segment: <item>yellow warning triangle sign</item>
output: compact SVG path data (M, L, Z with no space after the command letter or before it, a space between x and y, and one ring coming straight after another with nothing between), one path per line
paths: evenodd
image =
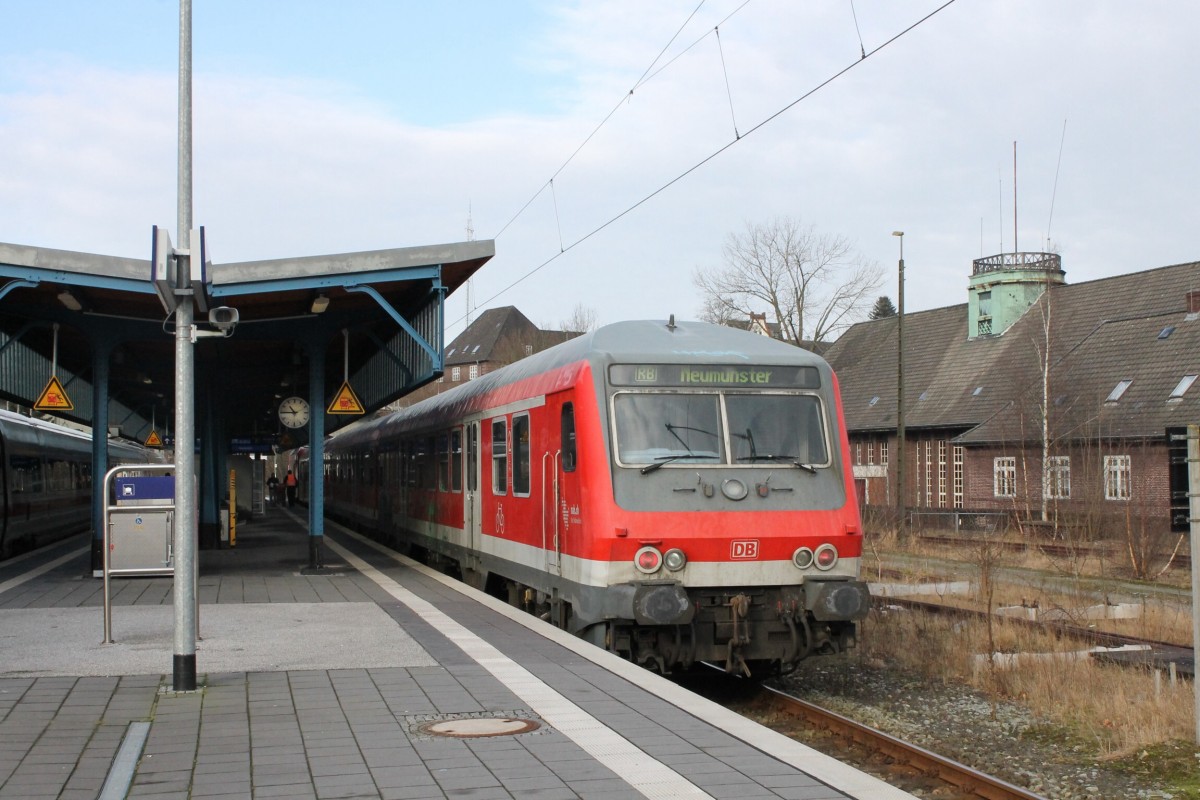
M366 412L347 380L345 381L327 409L327 413L332 414L361 415Z
M45 411L63 410L68 411L75 409L57 376L52 376L50 380L34 405L34 409Z
M163 447L163 442L156 430L152 429L144 442L144 446L149 447Z

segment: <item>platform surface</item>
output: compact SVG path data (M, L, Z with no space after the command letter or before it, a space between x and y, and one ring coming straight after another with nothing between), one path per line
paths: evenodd
M113 579L112 644L103 644L103 583L88 572L88 542L81 537L0 565L0 798L586 798L783 798L819 800L907 798L911 796L740 717L689 691L326 522L326 575L302 575L309 554L302 518L271 508L264 518L240 527L237 548L200 553L198 691L171 692L174 624L170 578Z

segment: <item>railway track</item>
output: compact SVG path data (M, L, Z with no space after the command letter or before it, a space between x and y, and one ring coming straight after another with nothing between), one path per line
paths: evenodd
M942 756L775 689L763 686L761 690L769 707L778 712L799 718L807 725L821 728L840 738L886 758L896 768L902 768L927 778L932 778L957 790L961 798L982 798L986 800L1045 800L1041 796L948 758ZM944 792L937 795L945 798Z
M1003 617L1007 623L1019 625L1030 629L1047 631L1059 637L1066 637L1102 647L1120 647L1133 646L1147 648L1139 653L1127 653L1120 657L1106 656L1105 660L1116 665L1149 667L1163 669L1174 663L1177 674L1193 677L1195 673L1195 658L1193 648L1183 645L1124 634L1104 631L1057 621L1048 622L1022 619L1018 617ZM879 598L876 602L934 614L952 614L956 616L983 619L988 615L985 611L924 601L896 598Z
M1012 552L1039 552L1047 556L1057 558L1068 558L1072 557L1089 558L1109 554L1108 551L1084 544L1034 539L1018 540L997 540L990 542L1002 549ZM923 533L919 537L922 542L959 548L978 546L977 540L956 535ZM1172 554L1171 563L1183 569L1191 569L1191 554L1184 548Z

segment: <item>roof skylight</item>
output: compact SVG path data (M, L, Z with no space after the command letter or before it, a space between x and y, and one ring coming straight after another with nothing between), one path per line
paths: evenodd
M1123 395L1132 383L1132 380L1120 380L1105 400L1106 403L1116 403Z
M1197 380L1198 376L1194 374L1183 376L1173 391L1168 399L1177 401L1182 399L1185 393L1189 390L1193 383Z

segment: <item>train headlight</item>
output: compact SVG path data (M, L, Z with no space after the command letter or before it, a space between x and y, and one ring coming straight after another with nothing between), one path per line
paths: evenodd
M667 551L663 557L664 563L667 569L673 572L681 570L687 564L687 557L681 549L674 548Z
M658 549L652 546L644 546L637 551L634 557L634 565L641 572L645 574L652 574L658 571L662 567L663 561L663 555Z
M838 552L834 545L826 543L818 547L815 553L815 562L818 569L823 570L828 570L834 567L838 560Z
M795 566L800 569L806 569L812 566L814 559L814 555L811 549L807 547L800 547L794 553L792 559Z

